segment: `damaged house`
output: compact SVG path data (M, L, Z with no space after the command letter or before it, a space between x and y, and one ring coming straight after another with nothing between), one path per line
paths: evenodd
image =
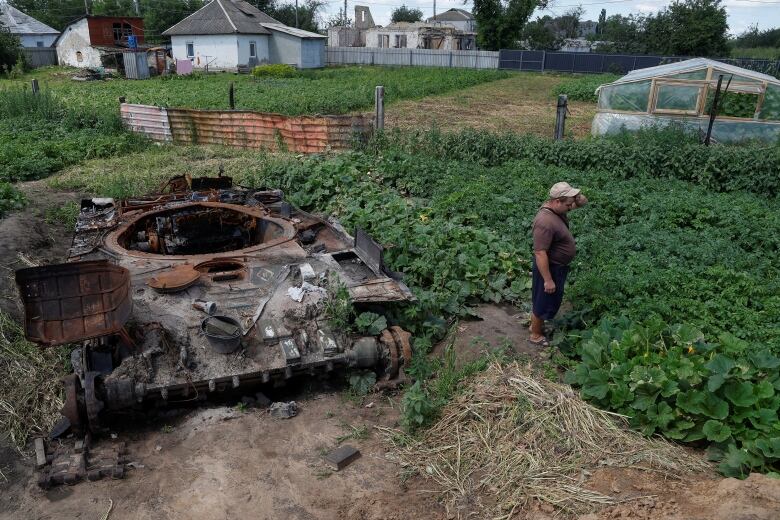
M143 17L121 17L85 15L70 23L57 38L56 43L58 62L62 65L84 68L121 68L123 61L122 53L127 50L144 44L144 30Z
M451 25L440 23L418 22L411 23L407 22L397 22L384 27L376 27L366 30L366 47L387 48L432 49L443 50L476 50L476 33L463 31Z
M22 46L27 48L34 47L38 48L51 47L60 33L55 29L39 21L23 12L8 4L0 1L0 25L14 35L18 37Z

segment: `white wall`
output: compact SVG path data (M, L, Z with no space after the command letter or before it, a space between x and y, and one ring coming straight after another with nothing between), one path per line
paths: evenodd
M86 19L82 19L76 23L66 28L64 32L60 37L56 45L59 64L76 67L93 68L101 67L100 53L89 45L89 33ZM78 61L77 52L81 52L82 61Z
M365 47L379 47L379 43L378 39L380 35L389 35L389 41L388 48L400 48L395 46L395 39L396 35L406 35L407 40L405 47L399 47L401 48L414 49L422 45L418 30L402 31L380 28L373 28L366 31L366 36Z
M301 63L301 38L277 31L273 31L269 43L270 62L275 63L290 64L299 67Z
M256 56L257 64L268 63L269 59L269 35L237 35L238 51L238 65L245 65L249 64L250 58L250 42L256 42Z
M174 59L187 59L186 43L191 41L194 45L194 52L193 67L197 69L205 68L207 61L210 69L235 69L238 64L238 48L237 35L232 34L228 35L205 35L171 36L172 54Z
M22 35L18 35L20 39L22 47L38 47L37 42L43 42L43 48L51 47L58 35L52 34L43 34L39 35L33 34L24 34Z

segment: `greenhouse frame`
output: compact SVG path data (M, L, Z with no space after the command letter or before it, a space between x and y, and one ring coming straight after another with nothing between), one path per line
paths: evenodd
M723 76L717 116L713 125L712 140L716 142L735 142L749 140L776 142L780 139L780 80L771 76L704 58L697 58L633 71L614 82L602 85L597 89L598 109L591 128L594 136L641 129L650 126L678 125L704 135L709 124L710 110L720 74Z

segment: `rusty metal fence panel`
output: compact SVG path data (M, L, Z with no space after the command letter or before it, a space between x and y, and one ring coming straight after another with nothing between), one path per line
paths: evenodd
M134 131L143 133L156 140L201 144L214 144L253 149L286 150L305 153L313 153L350 148L356 140L365 140L373 129L371 120L364 116L288 116L277 114L248 111L232 111L161 108L141 105L121 104L122 118L126 126Z
M56 48L51 48L23 47L21 50L29 67L33 68L37 68L46 66L57 65L58 63Z

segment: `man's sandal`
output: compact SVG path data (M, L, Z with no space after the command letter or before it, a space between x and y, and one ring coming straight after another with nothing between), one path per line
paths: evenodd
M543 337L537 340L534 340L529 337L528 342L532 345L537 346L543 348L549 347L549 342L546 337Z

